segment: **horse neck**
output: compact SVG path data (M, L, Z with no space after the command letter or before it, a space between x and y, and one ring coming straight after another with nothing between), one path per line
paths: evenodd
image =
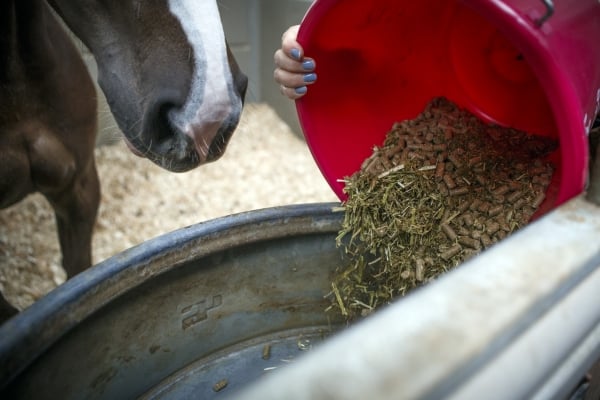
M50 34L58 23L52 14L44 0L0 0L0 80L9 79L16 74L22 73L24 67L31 72L42 72L53 66L56 60L53 50L52 38Z

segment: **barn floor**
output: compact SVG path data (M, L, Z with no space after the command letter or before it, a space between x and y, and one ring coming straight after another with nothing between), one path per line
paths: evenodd
M234 135L224 156L216 162L186 173L176 174L164 171L148 161L134 156L122 142L96 148L96 160L102 187L102 199L93 241L94 263L99 262L125 249L162 234L186 226L218 217L260 208L301 203L338 201L320 173L306 145L276 114L268 105L252 103L247 105L238 129ZM34 194L13 207L0 211L0 287L10 301L21 310L66 280L60 263L60 254L52 209L41 195Z

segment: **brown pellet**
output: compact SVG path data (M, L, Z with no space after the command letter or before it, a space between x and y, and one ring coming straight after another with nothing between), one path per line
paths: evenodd
M469 166L473 166L482 162L483 161L482 156L476 156L469 159L468 164Z
M470 208L469 207L471 203L467 200L462 200L457 207L457 210L462 213L463 212Z
M447 261L458 254L462 249L462 248L459 244L455 244L455 245L442 252L440 255L441 258Z
M452 130L450 128L446 128L444 131L444 136L446 140L450 140L452 139L454 135Z
M538 193L531 204L531 206L533 209L537 209L542 203L545 199L546 196L544 192L539 192L541 193Z
M438 162L436 166L435 175L436 179L441 180L443 179L445 172L445 163L441 162Z
M448 189L454 189L456 186L456 184L454 180L450 174L446 174L443 176L443 180L446 185Z
M541 175L538 179L538 183L545 187L546 187L550 184L551 180L551 176L549 175Z
M482 236L482 232L478 230L473 230L470 235L472 239L480 240Z
M517 181L512 181L508 183L510 190L513 191L521 189L522 185L523 184Z
M408 155L410 151L410 149L406 148L405 147L402 151L401 156L400 154L400 159L402 163L408 160Z
M493 242L489 235L485 234L482 234L480 240L483 245L485 248L489 248L493 243Z
M539 175L543 174L548 171L547 167L542 165L542 166L535 167L529 170L530 175Z
M486 202L481 202L481 204L479 206L479 211L486 213L488 212L491 207L490 203Z
M224 389L228 384L228 380L226 379L222 379L214 384L213 387L213 391L218 392Z
M450 153L449 155L448 153L448 159L456 168L460 168L462 165L462 164L459 157L454 153Z
M509 192L510 189L508 185L503 185L493 190L492 193L495 196L500 196L505 194Z
M470 209L473 211L474 211L478 210L482 202L480 199L474 199L469 208Z
M474 224L474 220L473 215L469 213L466 213L462 215L462 218L465 224L466 225L470 227Z
M421 143L408 143L406 147L412 150L423 150L423 146L425 146Z
M505 204L506 200L504 196L493 196L492 198L492 202L496 204Z
M485 225L484 222L485 221L480 218L476 218L473 223L473 227L476 229L480 229L480 230L484 229Z
M426 158L423 154L416 152L412 151L408 153L408 159L413 160L417 159L418 160L425 160Z
M457 239L457 235L450 225L446 224L442 224L441 227L442 230L449 240L453 241Z
M447 187L446 186L443 182L438 182L437 186L438 190L442 195L447 196L449 192Z
M488 235L492 235L497 232L500 228L500 225L496 222L489 222L486 227L486 231Z
M465 186L457 188L456 188L449 191L449 193L451 196L455 196L464 195L468 193L469 193L469 187Z
M386 158L384 157L380 157L381 162L383 165L384 170L388 170L392 168L393 166L390 161Z
M479 250L481 248L481 244L479 240L474 239L470 237L464 236L460 236L458 239L458 243L459 243L470 248L475 250Z
M527 201L525 198L522 198L518 200L513 204L513 208L516 209L520 209L524 206L526 205Z
M499 215L504 209L504 206L502 205L498 205L493 207L488 210L488 214L491 218L492 217Z
M520 198L524 195L524 192L522 191L516 191L507 196L506 200L510 203L513 204Z
M420 259L416 259L415 273L415 277L417 281L421 282L424 280L425 264L424 260Z

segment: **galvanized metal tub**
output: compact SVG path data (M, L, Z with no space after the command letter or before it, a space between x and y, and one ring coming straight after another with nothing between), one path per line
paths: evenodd
M169 398L207 398L232 392L287 362L292 362L302 353L339 328L341 320L330 320L324 310L329 302L323 297L329 291L330 273L344 261L335 241L343 214L335 211L336 202L266 209L229 216L181 229L153 239L103 262L68 281L0 328L0 398L68 399Z
M597 301L600 282L600 230L600 207L577 197L428 285L341 332L342 321L328 321L323 295L329 291L330 272L345 261L334 240L343 216L332 210L337 204L291 206L231 216L176 231L138 246L72 279L0 328L0 398L17 398L173 398L295 399L299 400L375 398L380 399L581 399L582 378L600 359L600 308ZM334 337L318 343L333 331ZM320 348L305 353L314 344Z

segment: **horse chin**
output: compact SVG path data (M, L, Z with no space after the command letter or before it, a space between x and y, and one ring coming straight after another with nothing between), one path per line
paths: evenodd
M196 149L194 142L188 137L181 134L177 134L170 139L165 141L151 149L152 150L144 155L160 167L171 172L185 172L194 169L203 163Z
M145 155L140 151L125 137L124 136L124 141L131 152L133 154L139 157L144 158L145 158Z

